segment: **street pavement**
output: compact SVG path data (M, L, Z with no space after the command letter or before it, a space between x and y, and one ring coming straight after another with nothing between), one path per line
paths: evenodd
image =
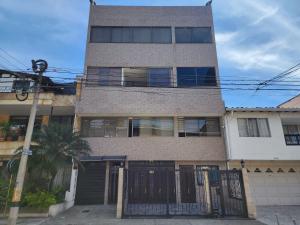
M115 207L109 206L103 206L99 205L97 206L76 206L65 212L53 218L41 219L40 220L36 219L21 219L18 223L18 225L263 225L263 223L254 220L250 220L242 219L244 220L228 219L192 219L188 218L164 219L151 218L143 219L115 219ZM0 221L0 225L6 225L4 220Z

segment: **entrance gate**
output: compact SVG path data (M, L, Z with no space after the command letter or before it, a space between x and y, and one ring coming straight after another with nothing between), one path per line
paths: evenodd
M187 216L220 217L230 216L243 217L247 216L246 205L241 171L237 170L220 170L210 167L197 167L195 170L193 166L180 166L179 170L169 167L130 167L124 170L125 174L124 179L124 188L123 215L128 217L135 216Z

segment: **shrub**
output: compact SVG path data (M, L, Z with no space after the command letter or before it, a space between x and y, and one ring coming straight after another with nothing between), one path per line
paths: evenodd
M53 188L51 191L51 193L55 196L56 200L56 203L60 203L64 202L65 198L65 194L66 190L65 192L64 188L60 187L55 187L57 188Z
M43 209L47 208L51 205L56 204L56 199L55 195L46 191L38 191L34 193L26 193L25 197L24 195L24 200L23 202L26 206L39 209Z

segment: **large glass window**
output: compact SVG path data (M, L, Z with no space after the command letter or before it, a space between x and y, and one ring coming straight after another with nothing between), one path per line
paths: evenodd
M140 136L144 137L149 136L174 136L173 122L173 118L136 118L132 120L132 136Z
M209 27L176 27L175 30L176 43L212 43L212 37L211 28Z
M180 87L184 87L203 86L216 86L216 78L215 69L212 67L178 67L177 70L177 86Z
M196 118L190 118L187 117L183 118L178 118L178 125L179 135L180 137L195 136L220 136L220 125L219 118L214 117Z
M122 68L99 67L88 67L87 70L87 83L86 81L87 86L119 86L121 85L122 73Z
M83 118L82 121L81 129L81 133L83 137L128 137L128 119L126 118Z
M171 80L171 69L169 68L123 68L124 86L139 86L146 87L144 86L157 87L168 87L172 84L170 84Z
M95 43L172 43L171 32L171 27L103 27L95 26L91 28L90 42Z
M238 118L237 120L238 124L239 136L242 137L269 137L271 136L269 126L268 119L266 118Z
M124 86L145 87L149 86L150 87L171 87L171 68L120 68L98 67L87 67L87 80L86 85L89 86L120 86L120 85Z

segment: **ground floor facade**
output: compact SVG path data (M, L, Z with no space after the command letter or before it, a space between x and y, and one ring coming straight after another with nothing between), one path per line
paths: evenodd
M245 162L245 166L247 169L249 176L249 182L252 196L257 206L268 205L300 205L300 161L268 161L250 160ZM240 161L232 161L228 163L230 168L240 168Z
M240 170L231 171L227 170L225 162L180 161L137 161L117 160L102 161L97 157L92 157L88 160L83 161L84 169L79 168L77 182L76 191L75 204L79 205L100 204L116 204L118 198L119 172L119 168L123 168L124 172L122 196L123 206L123 216L191 216L215 217L230 216L247 217L247 212L242 174Z

